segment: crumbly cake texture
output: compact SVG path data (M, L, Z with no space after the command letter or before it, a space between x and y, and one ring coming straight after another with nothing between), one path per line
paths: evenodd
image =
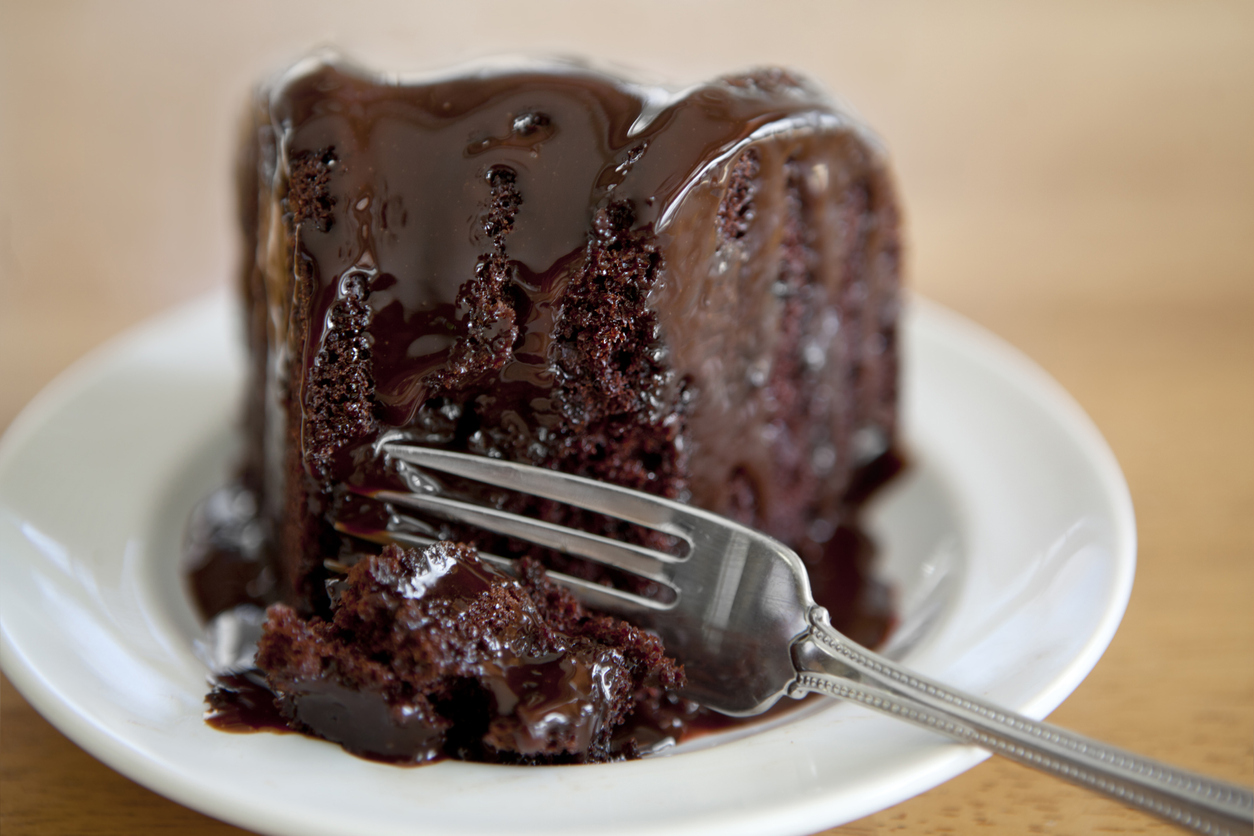
M806 80L776 68L727 77L677 93L634 84L575 64L486 69L426 81L378 78L335 59L307 59L261 92L241 158L241 213L247 250L243 275L253 379L247 409L247 487L258 495L285 606L271 619L270 636L331 629L345 609L325 590L342 586L325 566L359 562L386 529L463 540L496 554L528 554L563 572L648 593L649 583L616 577L597 566L433 521L404 521L369 497L376 490L407 487L406 475L372 452L381 433L399 433L416 443L499 457L597 478L697 505L759 528L796 549L811 567L860 585L865 567L847 561L833 535L852 517L858 480L890 449L895 437L899 250L897 202L877 141ZM555 522L667 549L664 536L557 504L431 476L447 491Z
M519 580L507 579L478 560L470 546L443 542L422 551L391 546L358 562L334 588L331 619L302 619L290 606L271 606L256 660L293 726L336 742L360 755L402 762L419 762L446 754L465 759L512 763L567 763L611 760L611 734L632 710L642 689L679 687L683 677L655 637L614 618L590 615L564 590L548 582L540 565L523 559Z

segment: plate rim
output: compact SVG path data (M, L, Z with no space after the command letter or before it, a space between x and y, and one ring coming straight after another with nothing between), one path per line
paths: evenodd
M979 362L998 373L1003 382L1031 396L1060 425L1070 430L1069 437L1078 444L1096 473L1113 522L1112 539L1120 547L1115 550L1115 575L1110 604L1082 651L1055 679L1053 683L1019 710L1038 721L1059 706L1087 676L1110 644L1122 621L1134 585L1138 544L1135 512L1129 487L1114 452L1096 424L1075 398L1054 378L1022 351L979 324L935 302L916 295L910 295L911 314L923 313L914 320L943 333L950 343L979 358Z

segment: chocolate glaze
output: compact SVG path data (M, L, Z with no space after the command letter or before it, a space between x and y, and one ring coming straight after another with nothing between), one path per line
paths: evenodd
M381 419L394 426L412 423L420 406L434 393L430 378L446 366L470 310L459 309L458 297L486 255L504 239L523 310L517 311L518 349L501 381L516 384L503 399L525 403L548 394L554 383L547 359L555 302L579 265L594 218L614 205L632 212L631 228L661 231L663 215L705 170L764 125L795 117L799 125L819 122L827 107L820 97L783 74L748 77L737 87L724 83L702 86L645 118L646 92L574 66L558 73L505 73L410 86L388 84L335 64L294 75L270 96L270 121L283 140L281 151L289 161L288 192L317 190L317 199L301 197L292 209L298 249L316 271L303 371L310 371L324 342L326 314L344 294L345 275L369 282L371 310L385 321L375 334L372 359ZM523 205L504 236L493 236L490 203L494 173L509 172ZM312 160L325 161L313 176L316 184L297 187ZM533 405L540 423L555 410Z
M273 691L266 685L263 673L255 668L238 674L222 674L216 677L214 687L205 699L209 708L205 721L223 731L238 733L249 733L263 730L278 733L293 732L287 717L281 711Z
M238 605L266 605L278 599L269 543L258 515L257 501L253 492L238 484L230 484L216 491L197 506L188 522L185 539L184 566L193 600L202 616L207 620Z

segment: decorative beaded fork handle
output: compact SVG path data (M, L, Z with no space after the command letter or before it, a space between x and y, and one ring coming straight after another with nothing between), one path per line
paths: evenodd
M624 488L525 465L414 446L398 432L381 438L375 450L392 463L410 491L372 491L369 496L388 505L391 521L378 538L414 545L429 544L433 527L396 511L403 507L544 546L649 579L662 593L649 599L553 572L548 574L595 608L619 614L659 635L667 649L684 664L688 682L683 695L722 713L745 716L761 713L786 694L797 698L811 691L849 700L1030 766L1137 807L1180 826L1207 834L1254 834L1254 794L1249 789L1181 770L1022 716L918 675L852 642L831 627L827 612L813 602L805 569L797 555L769 537L708 512ZM430 471L447 473L594 511L668 534L687 547L680 557L451 498ZM480 557L508 570L512 561L483 553Z
M1096 741L1044 722L1037 722L911 672L863 648L831 628L826 611L816 606L810 613L811 630L792 646L799 673L789 693L816 692L857 702L1082 786L1146 811L1179 826L1207 834L1248 834L1254 831L1254 794L1248 789L1193 773Z

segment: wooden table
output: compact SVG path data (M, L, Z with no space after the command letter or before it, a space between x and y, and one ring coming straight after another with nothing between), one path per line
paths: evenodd
M95 344L163 308L231 279L234 260L229 173L236 113L249 82L311 44L332 39L387 66L437 65L471 54L519 48L586 53L593 43L612 59L688 80L752 63L784 62L807 70L840 91L888 139L909 213L912 287L984 324L1029 354L1073 393L1105 434L1126 473L1137 511L1140 544L1137 580L1123 625L1097 668L1050 719L1084 733L1247 785L1254 781L1254 202L1254 10L1250 3L1128 4L885 4L727 3L708 21L705 4L641 1L628 17L561 3L489 3L470 11L415 10L407 3L305 16L296 4L53 4L0 4L0 428L59 371ZM38 716L6 680L0 687L0 831L22 834L221 834L238 830L169 802L99 764ZM1058 782L995 759L926 794L828 833L1065 833L1158 831L1165 825Z

